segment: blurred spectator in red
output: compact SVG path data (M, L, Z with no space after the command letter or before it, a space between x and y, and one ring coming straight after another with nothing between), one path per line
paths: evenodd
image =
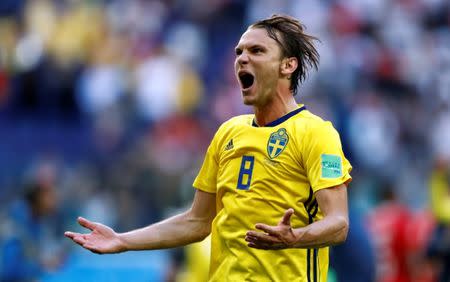
M407 237L406 228L411 216L408 207L397 200L394 188L391 183L387 182L381 188L381 203L370 213L368 218L369 230L373 239L376 257L376 281L381 282L410 282L411 278L409 274L407 259Z
M408 234L407 242L408 248L408 263L409 265L411 282L432 282L437 280L436 270L430 259L426 255L428 244L433 232L435 225L434 217L430 210L425 209L414 212L414 213L407 227L406 235Z

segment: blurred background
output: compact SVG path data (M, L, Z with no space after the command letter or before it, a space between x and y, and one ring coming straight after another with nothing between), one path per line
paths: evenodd
M220 124L234 115L250 113L252 109L242 105L239 88L234 76L234 47L248 24L277 12L298 17L306 26L308 31L322 40L317 45L321 58L319 71L311 72L296 98L313 112L334 123L341 135L345 153L353 165L353 181L349 189L351 228L347 244L332 249L329 281L436 281L448 281L450 238L448 229L450 214L450 5L446 0L345 0L260 1L218 0L0 0L0 281L201 281L208 270L208 246L196 245L183 249L98 256L81 249L62 236L65 230L82 231L75 223L78 215L107 224L120 232L150 224L188 207L194 193L192 185L212 136Z

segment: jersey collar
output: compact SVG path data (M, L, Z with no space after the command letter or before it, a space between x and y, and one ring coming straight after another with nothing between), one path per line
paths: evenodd
M306 108L307 107L303 106L299 108L290 112L283 116L265 125L264 127L274 127L282 123L298 113L306 109ZM256 123L254 117L252 121L252 126L255 127L259 127Z

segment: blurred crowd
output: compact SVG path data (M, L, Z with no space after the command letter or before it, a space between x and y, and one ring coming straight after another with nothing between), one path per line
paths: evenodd
M275 13L289 14L300 19L311 34L319 38L320 66L299 89L297 100L313 112L334 123L341 135L344 151L354 166L353 181L349 190L351 214L360 225L354 223L355 247L339 254L350 259L366 239L367 252L354 262L374 264L373 276L379 281L436 281L439 271L449 269L450 232L444 230L450 220L450 3L445 0L306 0L299 1L240 0L1 0L0 5L0 209L0 281L24 281L61 268L72 249L62 237L64 229L74 229L78 214L123 231L152 223L187 205L194 192L191 186L210 140L220 123L235 115L248 113L253 110L242 105L238 85L234 76L234 47L248 24ZM378 264L389 256L409 278L394 279L397 270ZM334 265L336 279L347 281L342 275L355 269ZM391 245L389 240L404 243Z

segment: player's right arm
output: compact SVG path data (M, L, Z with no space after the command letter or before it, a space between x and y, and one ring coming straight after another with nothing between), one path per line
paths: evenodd
M89 250L96 253L117 253L132 250L146 250L170 248L184 245L195 242L200 241L210 234L211 224L216 214L216 194L205 192L197 189L193 201L191 208L185 212L149 226L124 233L118 233L109 227L100 223L96 223L80 217L78 221L80 225L91 230L91 233L85 234L70 232L65 232L65 236L71 239L76 243Z

